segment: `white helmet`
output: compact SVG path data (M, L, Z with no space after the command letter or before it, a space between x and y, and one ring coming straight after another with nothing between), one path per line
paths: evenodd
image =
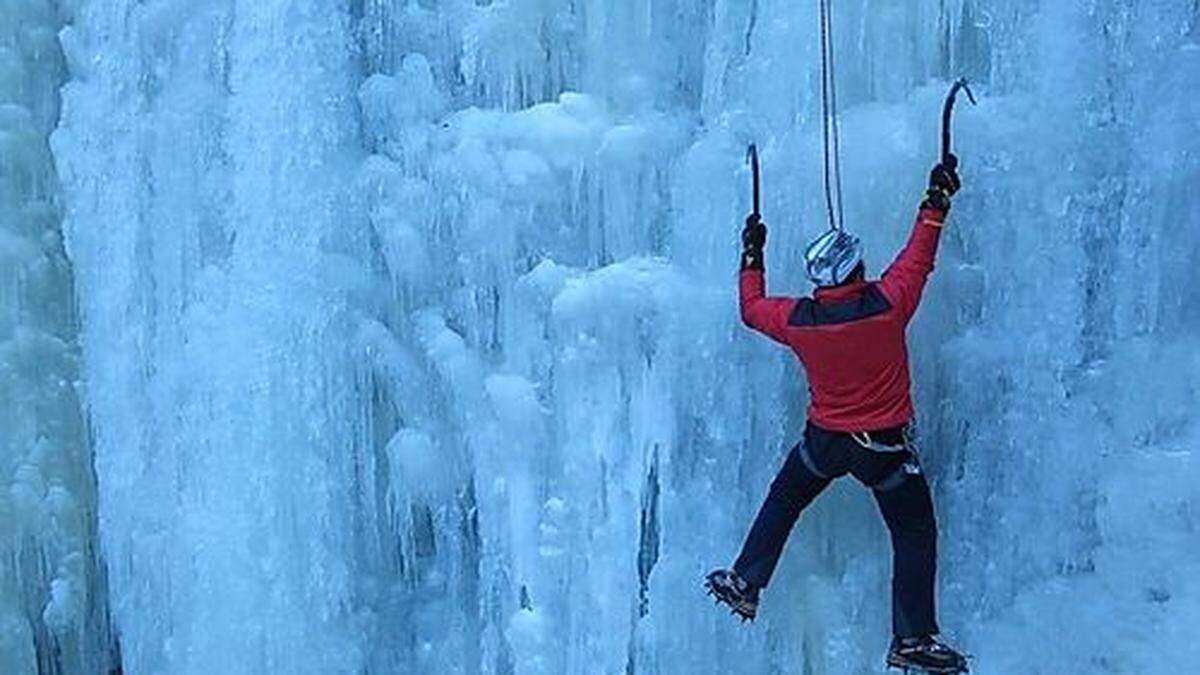
M844 283L862 262L863 247L860 240L855 236L838 229L830 229L809 245L805 253L806 268L809 278L819 287L835 286Z

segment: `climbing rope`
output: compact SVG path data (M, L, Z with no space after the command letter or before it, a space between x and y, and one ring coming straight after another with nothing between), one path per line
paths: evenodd
M821 47L823 137L824 145L824 186L829 224L831 229L841 230L843 226L843 207L840 162L840 132L838 123L835 69L833 47L832 13L829 0L820 0L820 25Z

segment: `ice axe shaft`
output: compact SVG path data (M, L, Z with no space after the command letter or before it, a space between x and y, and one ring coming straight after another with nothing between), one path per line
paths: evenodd
M960 90L965 91L972 105L977 105L977 102L966 78L960 78L953 85L946 99L943 110L942 123L942 149L941 160L943 164L952 169L957 168L951 164L957 164L952 152L952 117L958 94Z
M752 143L748 146L747 157L747 161L751 167L753 186L753 209L752 213L754 216L761 217L760 202L760 169L757 149L756 144Z

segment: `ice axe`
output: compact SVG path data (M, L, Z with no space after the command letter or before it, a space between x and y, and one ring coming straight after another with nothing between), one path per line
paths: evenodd
M978 105L969 84L968 80L964 77L955 81L946 99L943 110L942 123L942 148L941 161L943 165L952 170L957 169L957 159L952 152L952 117L958 94L960 90L965 91L972 105Z
M748 145L747 158L747 162L751 167L753 186L753 205L752 216L757 219L761 219L760 203L760 170L758 154L756 144L752 143Z

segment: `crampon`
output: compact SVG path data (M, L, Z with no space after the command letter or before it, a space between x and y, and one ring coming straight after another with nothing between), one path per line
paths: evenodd
M887 667L899 669L905 672L944 674L956 675L969 672L967 658L932 635L913 638L895 639L887 656Z
M754 621L757 615L758 599L758 590L752 587L734 572L729 570L718 570L708 574L704 585L709 595L714 597L717 604L724 604L730 607L732 614L739 617L744 621Z

